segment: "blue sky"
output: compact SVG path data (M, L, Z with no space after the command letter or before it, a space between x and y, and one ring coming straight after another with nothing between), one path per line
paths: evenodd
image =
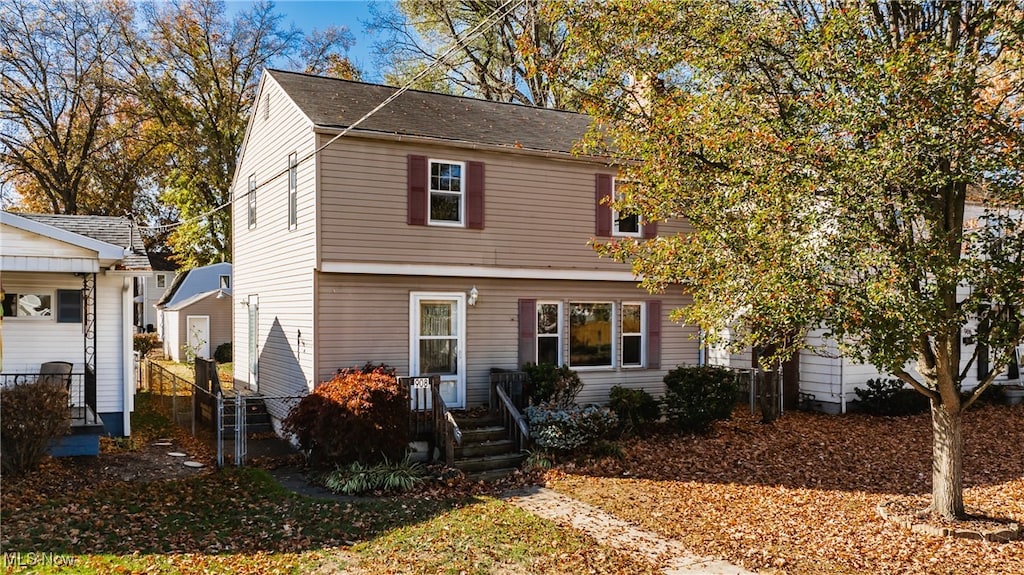
M371 48L375 38L365 32L365 23L371 19L370 4L391 3L386 0L382 1L350 0L274 0L276 11L284 16L285 25L292 24L306 33L332 25L347 26L355 37L357 43L349 52L349 57L364 74L364 80L376 82L381 80L371 54ZM227 0L226 4L230 13L234 10L240 10L251 5L250 1Z

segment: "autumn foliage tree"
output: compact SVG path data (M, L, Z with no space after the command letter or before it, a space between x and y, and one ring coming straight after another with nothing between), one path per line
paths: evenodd
M808 330L824 327L844 353L893 374L930 400L933 425L932 512L948 518L964 517L962 414L1005 367L1020 341L1024 307L1024 61L1024 5L1000 2L847 3L843 2L670 2L624 0L560 4L557 17L571 23L569 48L562 72L589 87L586 109L601 122L590 145L622 160L618 208L650 220L686 219L693 232L645 241L616 241L597 247L601 253L630 262L646 288L657 291L678 285L693 295L693 306L675 312L678 318L700 325L710 338L732 327L735 346L761 346L775 351L764 362L778 361L806 345ZM963 381L982 362L979 386L963 395Z

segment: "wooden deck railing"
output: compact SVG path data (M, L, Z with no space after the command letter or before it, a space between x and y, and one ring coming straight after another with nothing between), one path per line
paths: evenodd
M526 404L526 388L529 382L529 378L525 372L517 371L493 371L490 377L492 396L492 410L496 410L501 415L504 427L508 430L510 439L514 441L520 451L525 450L529 443L530 437L528 422L520 411Z
M410 429L414 438L427 437L429 456L433 460L435 446L441 450L446 464L451 465L454 461L454 449L462 442L462 433L440 392L440 376L411 376L398 378L399 384L405 391L410 402Z

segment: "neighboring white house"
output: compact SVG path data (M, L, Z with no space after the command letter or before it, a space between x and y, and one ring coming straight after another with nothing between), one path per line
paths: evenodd
M231 341L232 263L217 263L181 272L156 304L158 325L157 330L162 341L165 356L176 361L182 361L188 356L187 349L192 349L199 357L211 357L218 344Z
M3 350L2 379L5 386L34 380L45 362L65 362L71 364L70 397L74 433L57 454L86 454L98 449L98 434L129 435L135 385L133 375L133 279L152 271L140 235L128 220L116 217L20 214L0 212L0 283L3 293Z
M801 351L792 363L792 370L783 375L797 375L799 383L798 390L813 408L832 413L846 413L849 404L857 400L856 388L865 388L869 379L895 379L894 375L882 372L870 364L860 363L842 355L836 340L825 337L826 330L819 329L810 331L807 337L807 349ZM973 365L967 365L974 351L971 337L978 329L977 320L967 322L962 334L963 342L960 369L965 375L962 388L969 391L979 384L979 375L988 372L989 353L983 351ZM737 354L730 354L721 349L708 348L706 352L707 363L737 368L749 368L752 364L752 355L749 351ZM1024 355L1024 344L1018 347L1016 356L996 378L995 384L1006 385L1021 383L1020 367L1021 359ZM986 208L978 203L968 203L965 209L965 225L976 225ZM911 375L919 375L913 361L905 367ZM966 297L970 288L963 286L959 297Z
M150 258L153 265L153 271L146 275L137 277L135 281L134 294L135 309L134 322L137 332L159 331L156 305L172 285L178 274L176 270L176 264L157 254L150 253Z

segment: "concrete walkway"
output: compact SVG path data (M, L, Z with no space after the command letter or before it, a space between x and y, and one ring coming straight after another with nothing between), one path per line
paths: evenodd
M638 556L661 568L661 572L667 575L755 575L755 573L722 560L693 555L679 542L640 528L630 523L617 518L595 507L545 488L532 487L505 493L503 499L531 513L565 526L570 526L589 535L602 544Z

